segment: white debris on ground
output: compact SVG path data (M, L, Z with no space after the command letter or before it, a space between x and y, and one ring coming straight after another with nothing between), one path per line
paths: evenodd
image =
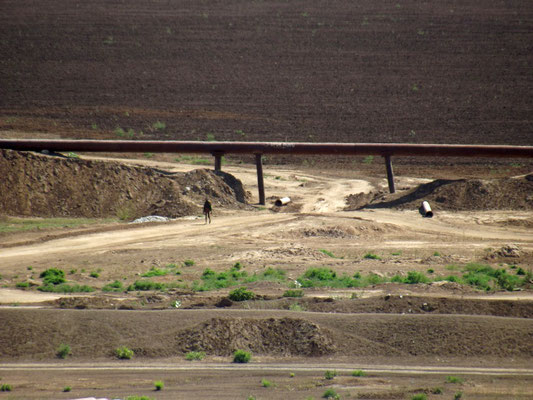
M156 222L165 222L170 220L170 218L159 216L145 216L147 217L142 217L135 220L130 223L134 224L137 223Z

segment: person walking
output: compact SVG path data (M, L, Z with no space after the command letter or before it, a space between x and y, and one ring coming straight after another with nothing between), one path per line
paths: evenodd
M209 223L208 222L208 220L210 225L211 221L212 206L208 199L209 198L206 198L203 208L203 212L205 216L205 224Z

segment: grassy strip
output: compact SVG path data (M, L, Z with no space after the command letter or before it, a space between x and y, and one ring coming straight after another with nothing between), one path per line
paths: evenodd
M26 218L4 217L6 216L0 218L0 233L10 233L49 229L73 228L88 225L92 225L102 223L108 223L116 221L112 219L98 219L76 218Z

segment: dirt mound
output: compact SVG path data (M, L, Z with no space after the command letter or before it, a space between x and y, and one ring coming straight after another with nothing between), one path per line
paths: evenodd
M204 351L210 354L225 356L230 355L237 349L242 349L257 354L272 354L286 356L321 356L335 351L335 346L331 338L314 323L300 319L290 318L247 319L241 318L233 319L213 318L194 327L185 330L177 335L177 340L183 351Z
M440 179L421 185L407 193L385 196L381 193L375 194L371 198L357 195L347 196L347 209L362 208L388 208L409 209L418 208L423 200L429 201L433 210L451 210L455 211L482 210L533 210L533 180L528 177L484 180L474 179L446 180ZM366 205L362 205L362 200L366 200Z
M3 194L0 200L0 213L10 215L52 217L68 216L73 217L119 217L126 220L145 215L156 215L175 217L199 213L205 197L209 196L214 206L237 207L243 206L248 196L239 180L229 174L202 169L182 174L178 173L174 174L151 168L125 165L113 162L94 161L75 158L48 156L32 153L0 150L0 169L4 178L0 181L0 190Z

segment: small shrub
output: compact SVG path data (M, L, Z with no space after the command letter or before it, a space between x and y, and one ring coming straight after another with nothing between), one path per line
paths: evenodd
M289 306L289 310L292 311L299 312L303 311L302 305L301 307L298 303L294 303Z
M526 274L525 270L521 267L519 267L516 272L516 275L526 275Z
M151 267L151 268L148 272L144 273L140 276L145 277L163 276L168 274L168 271L156 268L157 267Z
M164 382L162 381L156 381L154 382L155 390L158 391L159 391L163 389L164 387Z
M72 390L70 386L67 386L63 388L63 392L70 392Z
M446 377L446 381L447 383L458 384L462 384L464 382L462 378L453 376L448 376Z
M337 375L337 371L335 370L327 370L324 375L325 379L330 380L334 379Z
M117 292L123 290L123 286L121 281L116 280L112 283L106 284L102 289L102 291L107 292Z
M322 396L323 398L328 399L339 400L340 398L340 396L336 393L334 389L330 388L326 390Z
M363 258L366 259L381 260L381 257L375 254L371 253L366 253Z
M352 372L352 376L357 377L362 377L366 376L366 373L364 371L360 370L355 370Z
M295 373L291 372L290 374L290 378L294 378L295 377Z
M433 254L434 257L439 257L442 255L437 251L436 250Z
M297 289L292 289L288 290L283 293L283 297L303 297L304 293L303 290Z
M134 354L133 350L132 350L125 346L118 347L115 351L116 356L120 359L130 359L132 358Z
M19 282L16 284L16 288L28 288L29 286L29 282Z
M248 363L251 359L251 353L246 351L242 350L239 349L234 352L234 356L233 361L235 363Z
M231 291L229 294L229 299L233 301L244 301L253 299L256 296L253 292L248 290L244 287L240 287Z
M165 129L166 128L166 124L164 122L158 121L153 124L153 128L156 130L160 130L160 131Z
M272 386L272 382L269 381L265 379L263 379L262 378L261 383L263 387L267 388Z
M159 290L164 289L165 285L161 283L149 281L150 280L140 280L136 281L126 289L129 291L138 291Z
M427 395L423 393L418 393L420 394L416 394L411 397L411 400L427 400Z
M0 387L0 391L7 392L13 391L12 390L12 386L9 384L2 384Z
M432 395L433 394L442 394L443 392L442 388L438 387L437 387L431 390Z
M454 400L458 400L462 398L463 393L461 392L457 392L456 394L455 392L454 399Z
M434 269L431 268L427 270L428 275L429 274L433 274L434 273Z
M62 270L55 268L51 268L44 271L40 274L40 278L42 278L45 285L48 284L56 285L59 284L64 283L66 282L65 277L65 272Z
M56 354L58 358L64 359L71 355L71 349L69 345L67 344L60 344L60 346L59 346Z
M94 278L98 278L100 276L98 272L94 271L90 273L90 277Z
M422 273L417 271L410 271L409 270L408 275L404 281L405 283L410 284L426 283L430 280Z
M43 292L60 293L82 293L93 292L94 290L93 288L86 285L79 285L77 284L71 285L65 283L56 285L50 284L41 286L36 289Z
M195 265L195 261L193 260L188 259L183 262L185 266L190 267Z
M204 352L190 351L192 352L188 352L185 356L185 359L188 361L202 360L205 357L206 353Z

